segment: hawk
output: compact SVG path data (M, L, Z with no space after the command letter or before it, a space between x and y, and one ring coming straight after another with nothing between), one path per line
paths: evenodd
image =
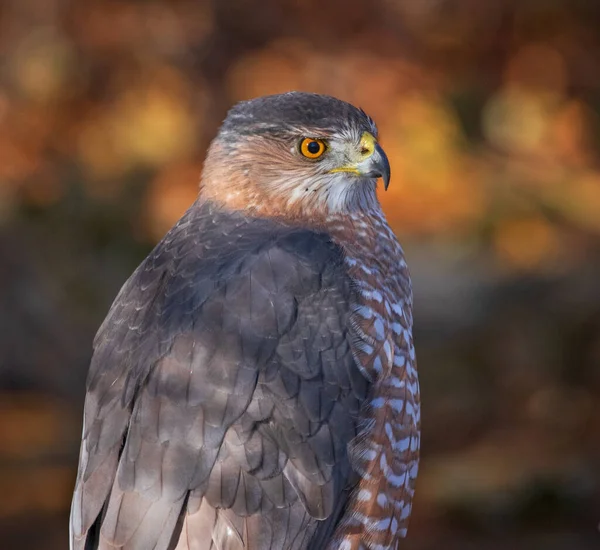
M375 123L364 111L330 96L293 92L241 102L230 110L207 154L198 199L124 284L97 334L88 379L79 467L71 510L70 537L72 550L394 550L406 532L417 473L420 435L419 389L412 335L412 290L403 252L385 218L376 195L377 178L389 186L390 164L378 141Z

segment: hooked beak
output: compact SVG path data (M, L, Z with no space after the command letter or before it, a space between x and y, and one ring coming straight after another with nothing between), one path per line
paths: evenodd
M384 188L387 192L391 176L391 170L389 161L384 151L378 143L375 143L373 153L368 157L358 164L356 166L357 171L360 175L371 178L382 178L384 183Z
M352 173L360 176L370 178L383 178L384 184L384 189L387 191L390 182L391 172L389 161L384 151L370 132L364 132L361 139L360 146L360 160L351 164L332 169L329 173L344 172Z

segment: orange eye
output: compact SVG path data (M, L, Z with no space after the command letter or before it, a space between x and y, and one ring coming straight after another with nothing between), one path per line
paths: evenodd
M325 142L319 139L309 138L304 138L300 145L300 152L306 157L311 159L315 159L320 157L326 150L326 146Z

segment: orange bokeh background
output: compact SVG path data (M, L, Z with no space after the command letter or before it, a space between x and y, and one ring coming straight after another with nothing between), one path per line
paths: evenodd
M122 282L196 197L205 150L229 107L238 100L294 89L332 94L362 107L375 119L394 174L389 192L380 194L389 221L405 246L415 285L415 329L423 392L423 461L407 549L460 548L587 549L599 545L600 496L600 4L592 0L390 0L360 1L227 0L3 0L0 11L0 355L0 547L65 549L67 516L80 435L81 408L92 337Z

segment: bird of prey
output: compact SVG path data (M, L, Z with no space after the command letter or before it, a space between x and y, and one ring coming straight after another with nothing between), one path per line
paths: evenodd
M387 223L375 193L378 178L389 185L390 167L372 119L363 111L341 100L316 94L292 92L242 102L231 109L207 152L198 199L124 284L96 336L87 385L81 451L70 521L71 550L395 550L406 532L417 473L420 435L419 389L412 335L412 289L402 249Z

